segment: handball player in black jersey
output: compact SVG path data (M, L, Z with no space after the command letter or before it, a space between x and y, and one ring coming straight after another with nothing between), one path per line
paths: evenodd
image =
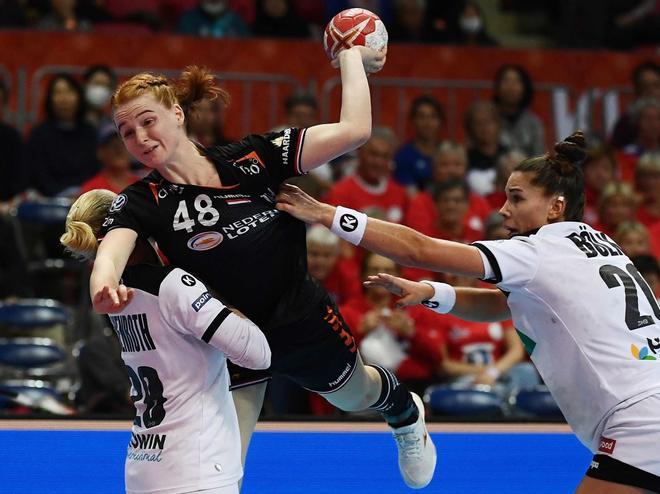
M371 110L367 73L379 71L385 63L385 53L355 46L340 53L333 63L340 68L343 88L340 121L302 129L290 128L262 135L250 135L238 142L206 149L186 137L185 114L195 110L195 102L205 99L227 100L228 94L216 86L208 71L190 66L176 82L151 74L138 74L120 86L113 96L114 122L129 152L153 172L140 181L126 188L116 199L104 224L106 232L95 259L90 288L95 311L102 313L117 312L130 302L130 293L118 281L138 237L156 242L162 262L174 264L206 280L227 304L238 309L262 328L272 349L272 371L284 375L305 388L323 395L330 403L345 411L378 410L392 429L399 451L399 466L405 482L414 489L426 486L432 478L436 461L435 448L425 426L422 400L400 384L392 373L380 367L363 365L350 331L330 297L306 272L305 224L275 209L275 196L282 181L304 173L362 145L371 133ZM263 399L266 375L256 375L232 369L232 382L245 454Z

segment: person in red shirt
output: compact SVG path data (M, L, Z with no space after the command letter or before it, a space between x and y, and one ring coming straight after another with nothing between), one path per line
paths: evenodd
M309 274L323 286L339 306L354 298L362 297L362 289L360 281L359 270L352 259L340 256L340 239L326 228L321 225L315 225L308 229L306 237L308 270Z
M467 156L464 146L449 141L445 141L438 147L433 160L433 181L427 191L420 192L411 199L403 223L415 229L428 229L437 223L437 210L435 202L431 193L435 185L451 179L465 180L467 169ZM468 197L468 205L467 222L476 229L480 229L484 221L491 211L491 207L484 198L470 191Z
M642 197L642 203L637 213L637 219L647 227L652 228L656 225L660 225L660 151L653 153L645 153L640 159L636 170L635 179L636 187Z
M445 343L442 348L441 372L449 381L464 384L477 384L492 385L496 383L506 384L507 388L539 384L538 376L532 364L523 362L525 354L522 343L515 330L511 321L495 322L469 322L448 314L442 316ZM445 275L445 281L455 286L477 286L477 280L470 278L453 275ZM514 367L519 367L511 372Z
M334 185L327 194L325 201L334 204L340 204L361 211L372 217L398 223L402 222L408 201L405 189L394 181L391 176L396 139L392 131L385 127L378 127L373 129L370 139L358 151L358 163L354 175L346 177Z
M474 222L468 215L469 191L467 184L461 180L451 179L440 184L436 184L433 196L435 201L436 219L435 223L417 224L411 224L407 225L429 236L464 243L470 243L483 238L483 221ZM405 268L403 272L405 277L416 280L425 279L436 279L436 274L427 270L416 268Z
M101 128L99 132L97 150L97 159L101 164L101 168L100 172L81 185L80 194L96 189L106 189L118 194L126 187L141 178L131 171L131 157L117 133L113 123L109 123Z
M399 309L394 307L394 296L382 287L365 287L360 297L354 298L340 308L347 324L352 328L364 360L384 367L394 372L399 379L416 389L422 389L434 379L440 358L440 349L442 345L442 334L439 330L443 317L425 309L421 306ZM362 277L365 281L368 276L383 273L398 275L400 268L390 259L368 252L365 256L362 266Z
M618 227L613 238L626 255L631 258L638 255L646 255L651 254L651 246L648 229L641 223L632 221L634 222L624 222Z
M585 190L585 204L583 221L592 226L599 223L598 210L598 205L599 199L605 187L609 184L615 181L618 171L618 164L615 149L610 145L604 144L593 147L589 150L585 161L582 166L584 178Z

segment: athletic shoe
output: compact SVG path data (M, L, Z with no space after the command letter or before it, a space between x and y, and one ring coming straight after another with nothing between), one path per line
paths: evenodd
M421 398L415 393L411 393L413 400L419 409L419 416L416 422L410 425L391 430L398 447L398 462L401 473L405 482L410 488L419 489L428 485L433 477L437 458L436 449L425 425L425 417L424 405Z

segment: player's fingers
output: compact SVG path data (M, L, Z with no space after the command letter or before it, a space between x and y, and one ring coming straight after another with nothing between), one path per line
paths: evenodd
M104 287L105 297L111 299L109 300L113 303L111 304L115 306L119 305L119 297L116 289L109 287L105 286L107 287Z
M415 305L417 303L414 299L413 295L409 294L408 294L396 301L395 306L397 308L403 308L411 305Z

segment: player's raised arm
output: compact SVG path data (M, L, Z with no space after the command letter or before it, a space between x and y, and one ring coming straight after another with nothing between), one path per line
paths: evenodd
M341 72L342 86L342 98L340 118L339 122L314 126L307 129L301 155L301 169L306 172L362 145L367 141L371 133L371 107L369 86L367 80L367 73L377 72L384 66L386 58L386 48L380 52L361 46L355 46L349 49L341 51L333 63L339 66Z
M98 248L90 280L90 293L94 309L98 313L112 313L120 311L130 302L131 292L124 286L119 284L120 277L134 248L137 236L135 231L125 228L119 228L108 232Z
M277 198L277 208L290 214L307 223L321 223L345 240L392 259L402 265L481 278L484 276L484 265L481 255L476 247L459 243L432 238L422 234L408 227L370 218L359 212L340 207L336 207L317 201L295 186L283 185Z

